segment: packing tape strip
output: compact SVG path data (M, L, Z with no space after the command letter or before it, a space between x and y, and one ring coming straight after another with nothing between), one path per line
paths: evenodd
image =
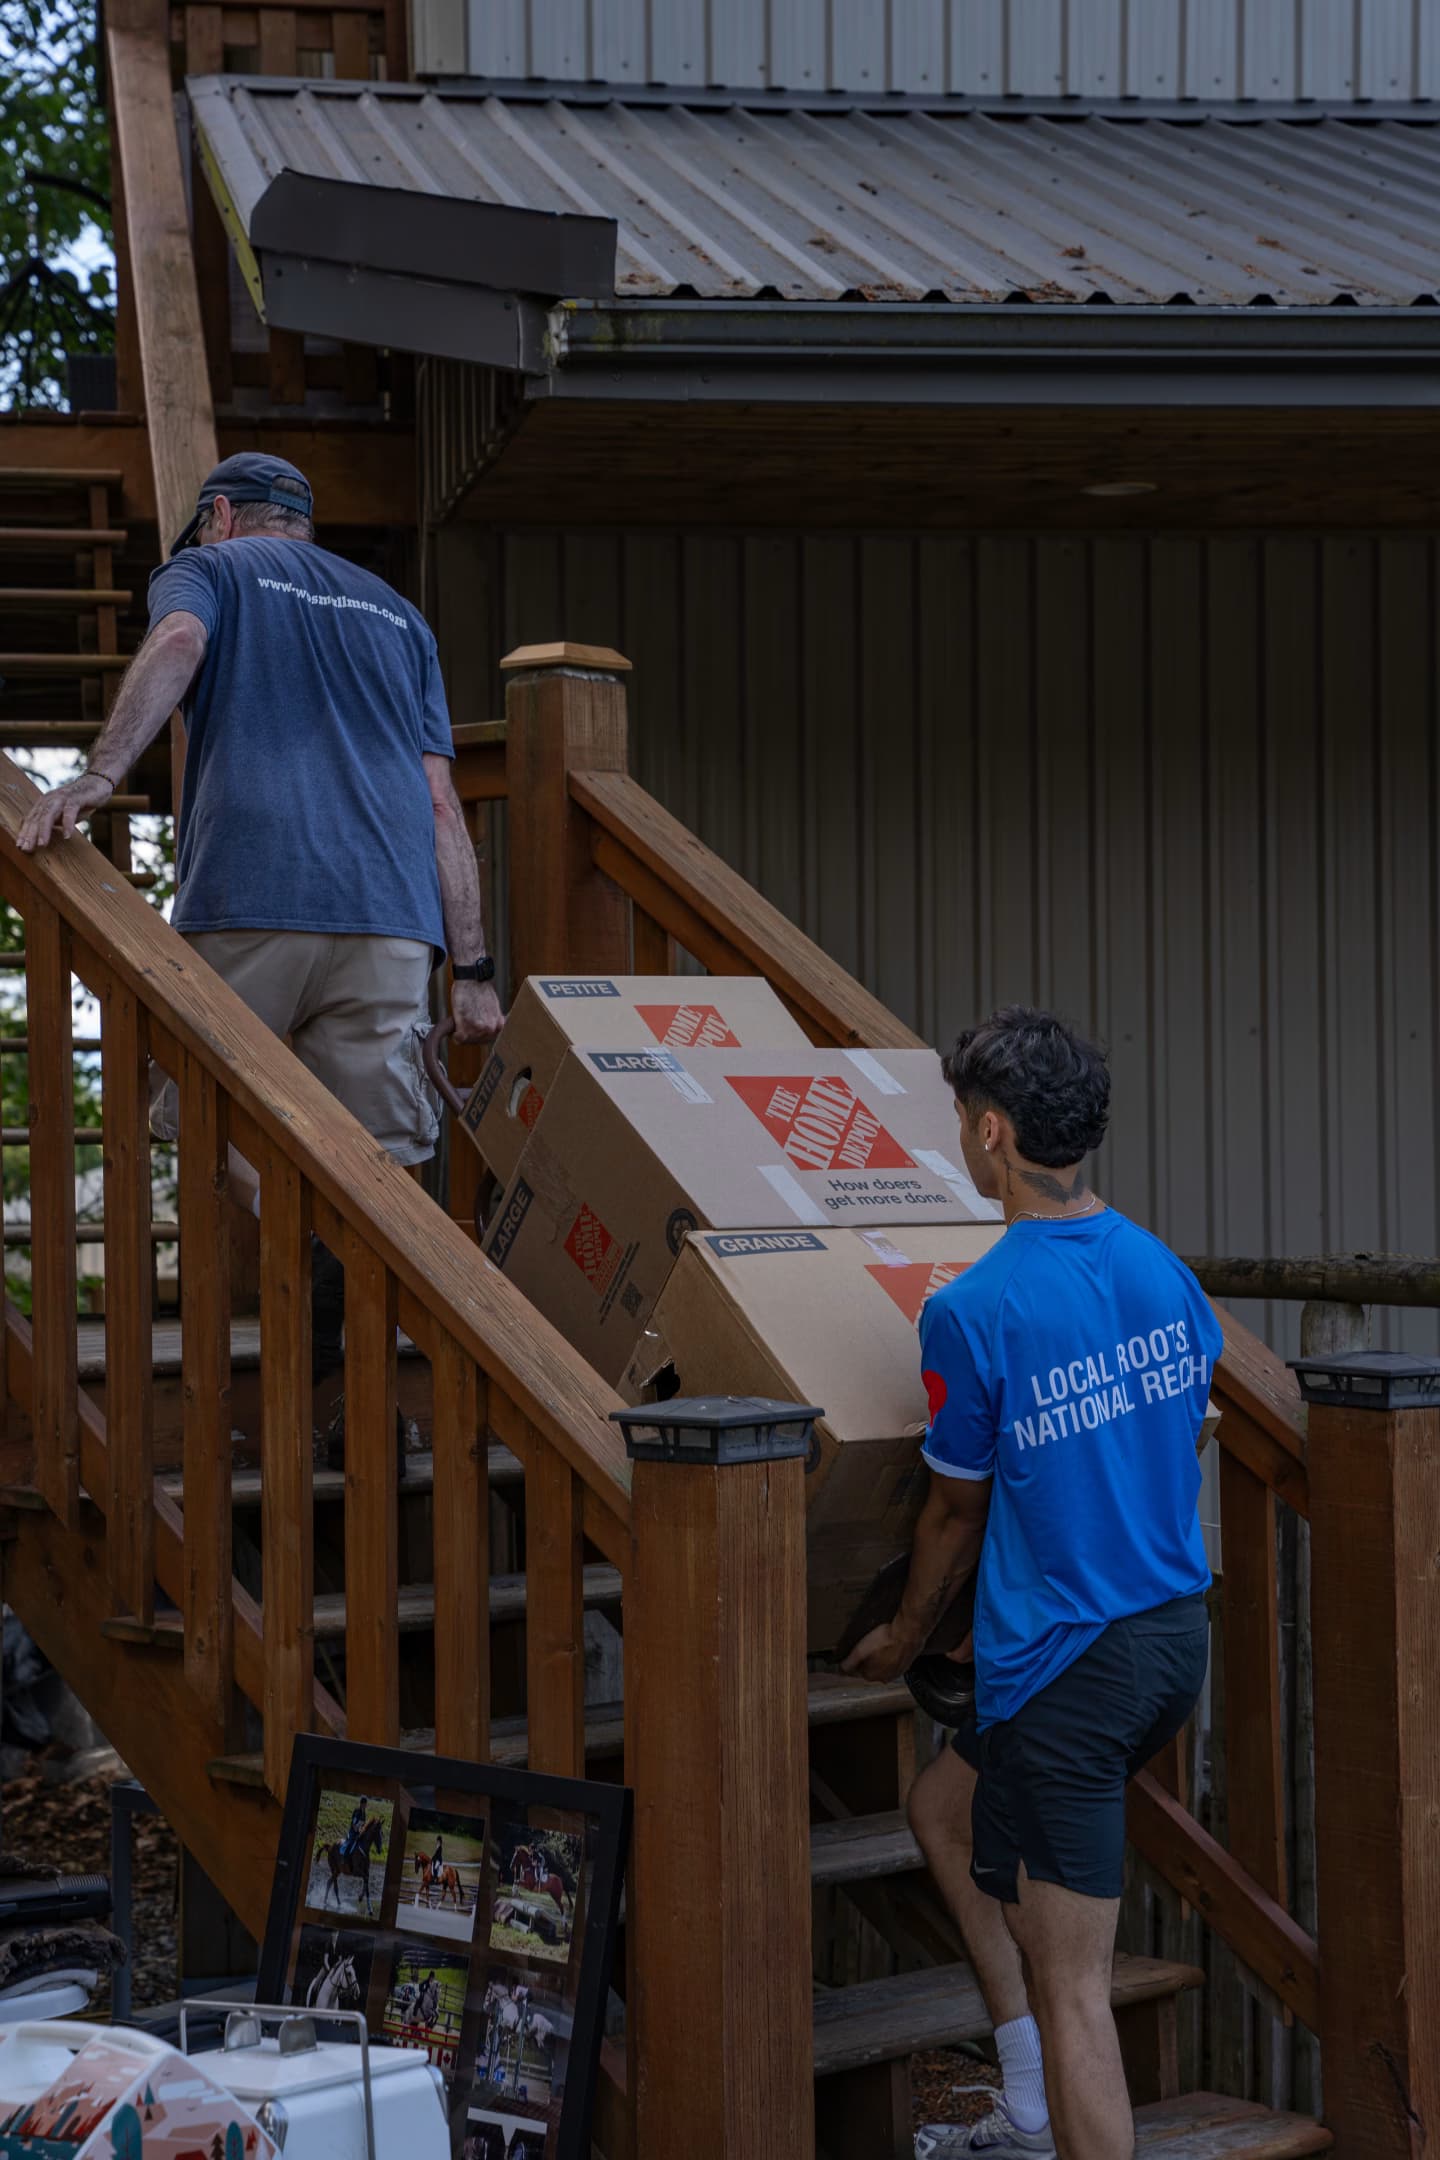
M916 1148L911 1151L917 1160L950 1187L956 1198L967 1206L977 1220L994 1220L1004 1213L998 1202L982 1199L967 1172L938 1151Z
M759 1171L797 1220L808 1225L825 1225L828 1220L824 1210L811 1199L788 1169L779 1164L759 1164Z
M871 1085L880 1094L889 1096L902 1095L907 1092L902 1083L889 1072L871 1052L864 1050L851 1050L843 1053L852 1065Z
M862 1238L881 1264L890 1267L908 1267L911 1263L908 1256L893 1244L885 1232L878 1230L866 1230L859 1232Z

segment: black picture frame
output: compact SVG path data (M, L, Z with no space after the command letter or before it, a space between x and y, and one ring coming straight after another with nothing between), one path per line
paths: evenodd
M302 1939L329 1920L313 1903L311 1888L322 1795L368 1793L392 1828L403 1821L407 1839L388 1841L379 1908L369 1915L336 1907L334 1936L364 1951L366 1975L398 1972L419 1939L398 1919L411 1816L483 1815L483 1849L465 1963L465 2004L448 2079L452 2154L460 2160L474 2109L490 2109L495 2117L522 2115L539 2104L497 2096L477 2075L481 2026L490 2034L493 2076L495 2020L487 2018L489 1990L477 2008L477 1980L490 1974L549 2001L560 1995L570 2019L562 2099L535 2121L540 2143L522 2147L552 2160L590 2160L592 2117L632 1816L629 1788L310 1735L295 1738L257 1984L257 2000L287 2004ZM499 1876L496 1852L513 1843L516 1822L538 1815L582 1820L583 1916L578 1938L570 1937L559 1965L554 1922L534 1939L534 1948L495 1946ZM453 1965L461 1961L447 1942L437 1939L422 1961ZM517 2089L527 2027L523 2020L513 2046ZM478 2150L504 2150L505 2132L498 2146L473 2129ZM532 1835L568 1838L541 1824ZM373 1895L367 1862L365 1897ZM488 1888L493 1866L497 1890Z

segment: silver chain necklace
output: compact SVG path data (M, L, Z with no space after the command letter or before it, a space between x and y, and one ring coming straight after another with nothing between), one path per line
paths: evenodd
M1100 1196L1093 1195L1084 1208L1076 1209L1072 1215L1056 1216L1021 1210L1012 1215L1006 1225L1007 1229L1015 1222L1024 1219L1036 1220L1044 1222L1076 1219L1091 1212L1101 1205Z

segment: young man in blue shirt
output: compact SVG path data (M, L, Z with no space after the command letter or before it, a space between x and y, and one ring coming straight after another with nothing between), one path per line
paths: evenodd
M1203 1683L1208 1652L1207 1567L1197 1508L1200 1481L1196 1448L1222 1332L1195 1278L1165 1246L1100 1201L1082 1167L1106 1131L1110 1084L1103 1054L1049 1014L1009 1007L962 1035L943 1067L955 1093L962 1153L979 1192L1002 1202L1008 1228L999 1245L925 1306L919 1330L931 1418L923 1452L932 1474L899 1613L858 1645L848 1668L876 1681L895 1677L913 1662L960 1586L977 1566L975 1715L916 1782L909 1807L914 1832L963 1932L994 2026L1004 2083L992 2114L973 2125L922 2130L916 2160L981 2152L997 2160L1130 2160L1134 2131L1109 1995L1125 1845L1124 1783L1186 1723Z

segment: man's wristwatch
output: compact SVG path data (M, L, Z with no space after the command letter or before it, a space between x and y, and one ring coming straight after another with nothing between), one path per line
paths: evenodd
M479 983L487 983L493 980L496 972L495 962L492 957L486 956L472 963L466 964L452 963L451 972L453 982L472 981Z

